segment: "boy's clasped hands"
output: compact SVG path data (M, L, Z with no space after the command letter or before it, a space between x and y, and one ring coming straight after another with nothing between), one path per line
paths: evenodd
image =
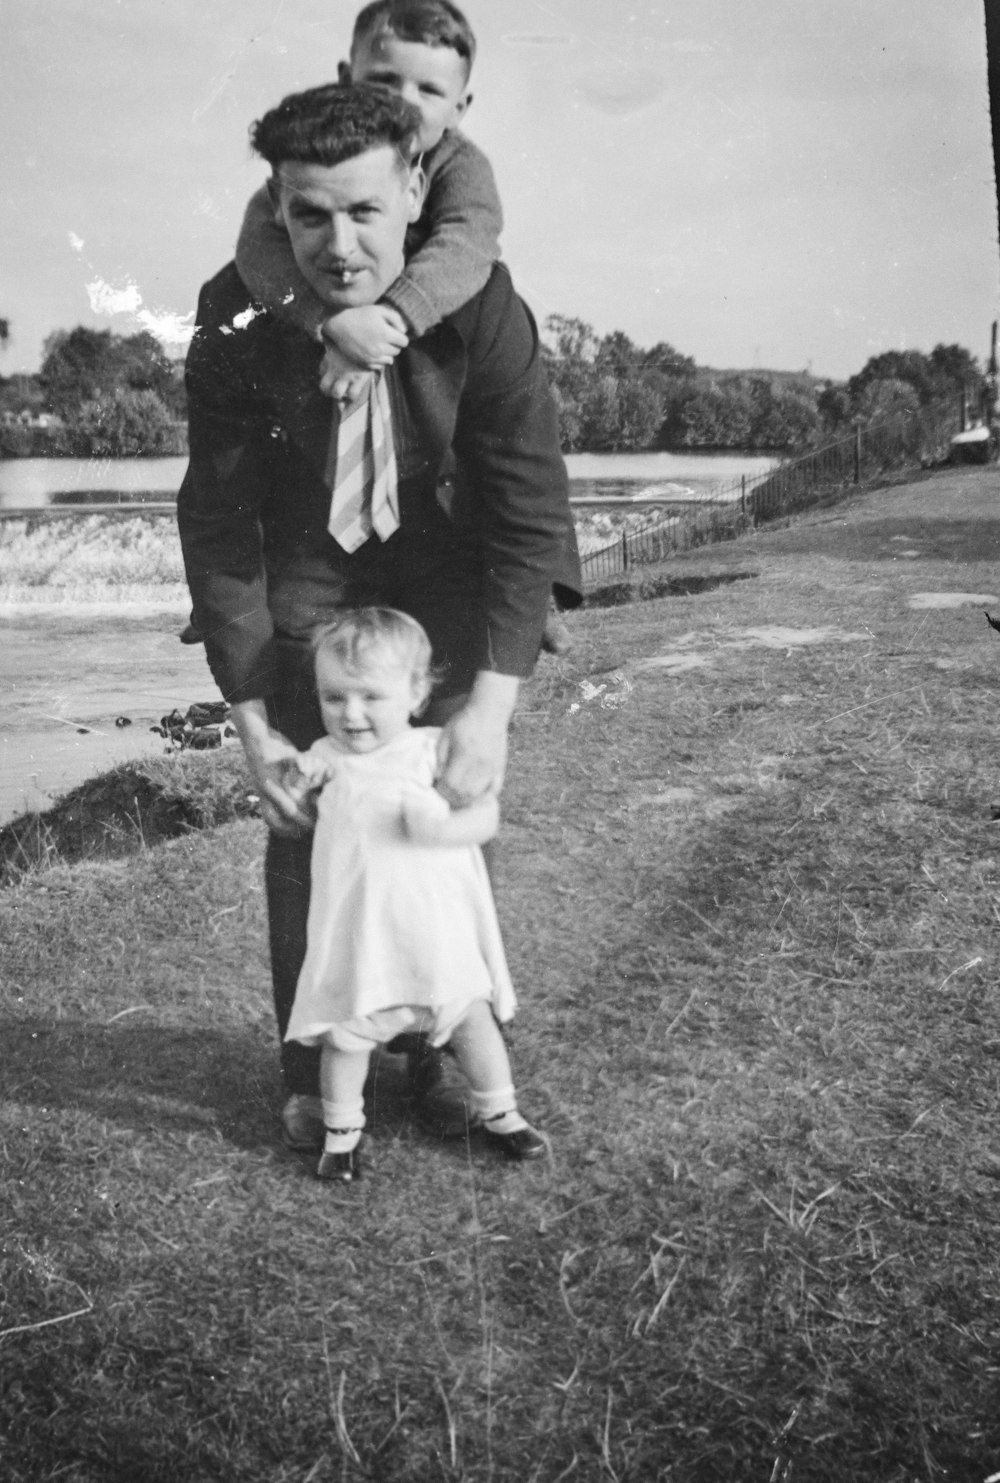
M376 303L348 308L328 318L320 328L324 349L320 383L322 391L336 401L348 403L357 401L366 390L372 374L390 366L410 341L403 315L390 304Z

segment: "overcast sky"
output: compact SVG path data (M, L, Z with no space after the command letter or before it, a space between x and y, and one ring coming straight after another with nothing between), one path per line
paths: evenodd
M621 328L642 346L666 340L702 364L802 369L844 378L880 350L958 341L982 357L998 307L1000 274L990 138L982 0L522 0L469 0L466 9L481 42L467 130L492 158L505 207L504 255L535 313L578 315L603 332ZM3 249L0 308L14 335L0 370L37 369L44 335L82 322L128 333L147 324L166 330L192 313L199 285L230 258L245 199L265 175L246 145L248 124L288 91L331 79L346 52L356 0L0 0L4 55L0 184Z

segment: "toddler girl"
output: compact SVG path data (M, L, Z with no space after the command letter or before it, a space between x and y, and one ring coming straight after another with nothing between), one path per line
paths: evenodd
M314 645L317 693L326 734L298 759L307 786L319 790L306 951L286 1038L321 1046L321 1090L326 1137L318 1177L347 1182L359 1177L358 1149L364 1124L363 1089L372 1050L403 1032L419 1032L439 1046L449 1041L472 1090L473 1106L487 1138L509 1158L527 1160L544 1156L546 1144L518 1113L509 1060L497 1022L510 1020L516 1004L480 845L497 833L498 803L492 796L454 812L433 786L439 729L409 725L431 694L431 646L422 627L409 616L390 608L366 608L347 613L317 636Z

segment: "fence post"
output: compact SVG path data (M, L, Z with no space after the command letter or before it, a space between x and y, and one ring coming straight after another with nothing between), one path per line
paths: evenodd
M741 513L745 518L746 512L746 474L741 474L741 495L740 499Z
M856 422L854 432L854 476L853 481L855 486L860 485L861 479L861 469L862 437L860 424Z
M628 571L628 541L627 532L623 530L622 537L622 568L623 572Z

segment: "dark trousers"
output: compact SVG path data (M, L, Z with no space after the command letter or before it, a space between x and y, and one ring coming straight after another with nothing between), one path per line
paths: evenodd
M271 833L269 837L265 857L265 883L268 911L272 980L275 1012L281 1044L280 1054L282 1074L287 1094L318 1095L320 1048L284 1039L290 1017L297 982L305 953L309 902L312 835L294 839L283 838Z

